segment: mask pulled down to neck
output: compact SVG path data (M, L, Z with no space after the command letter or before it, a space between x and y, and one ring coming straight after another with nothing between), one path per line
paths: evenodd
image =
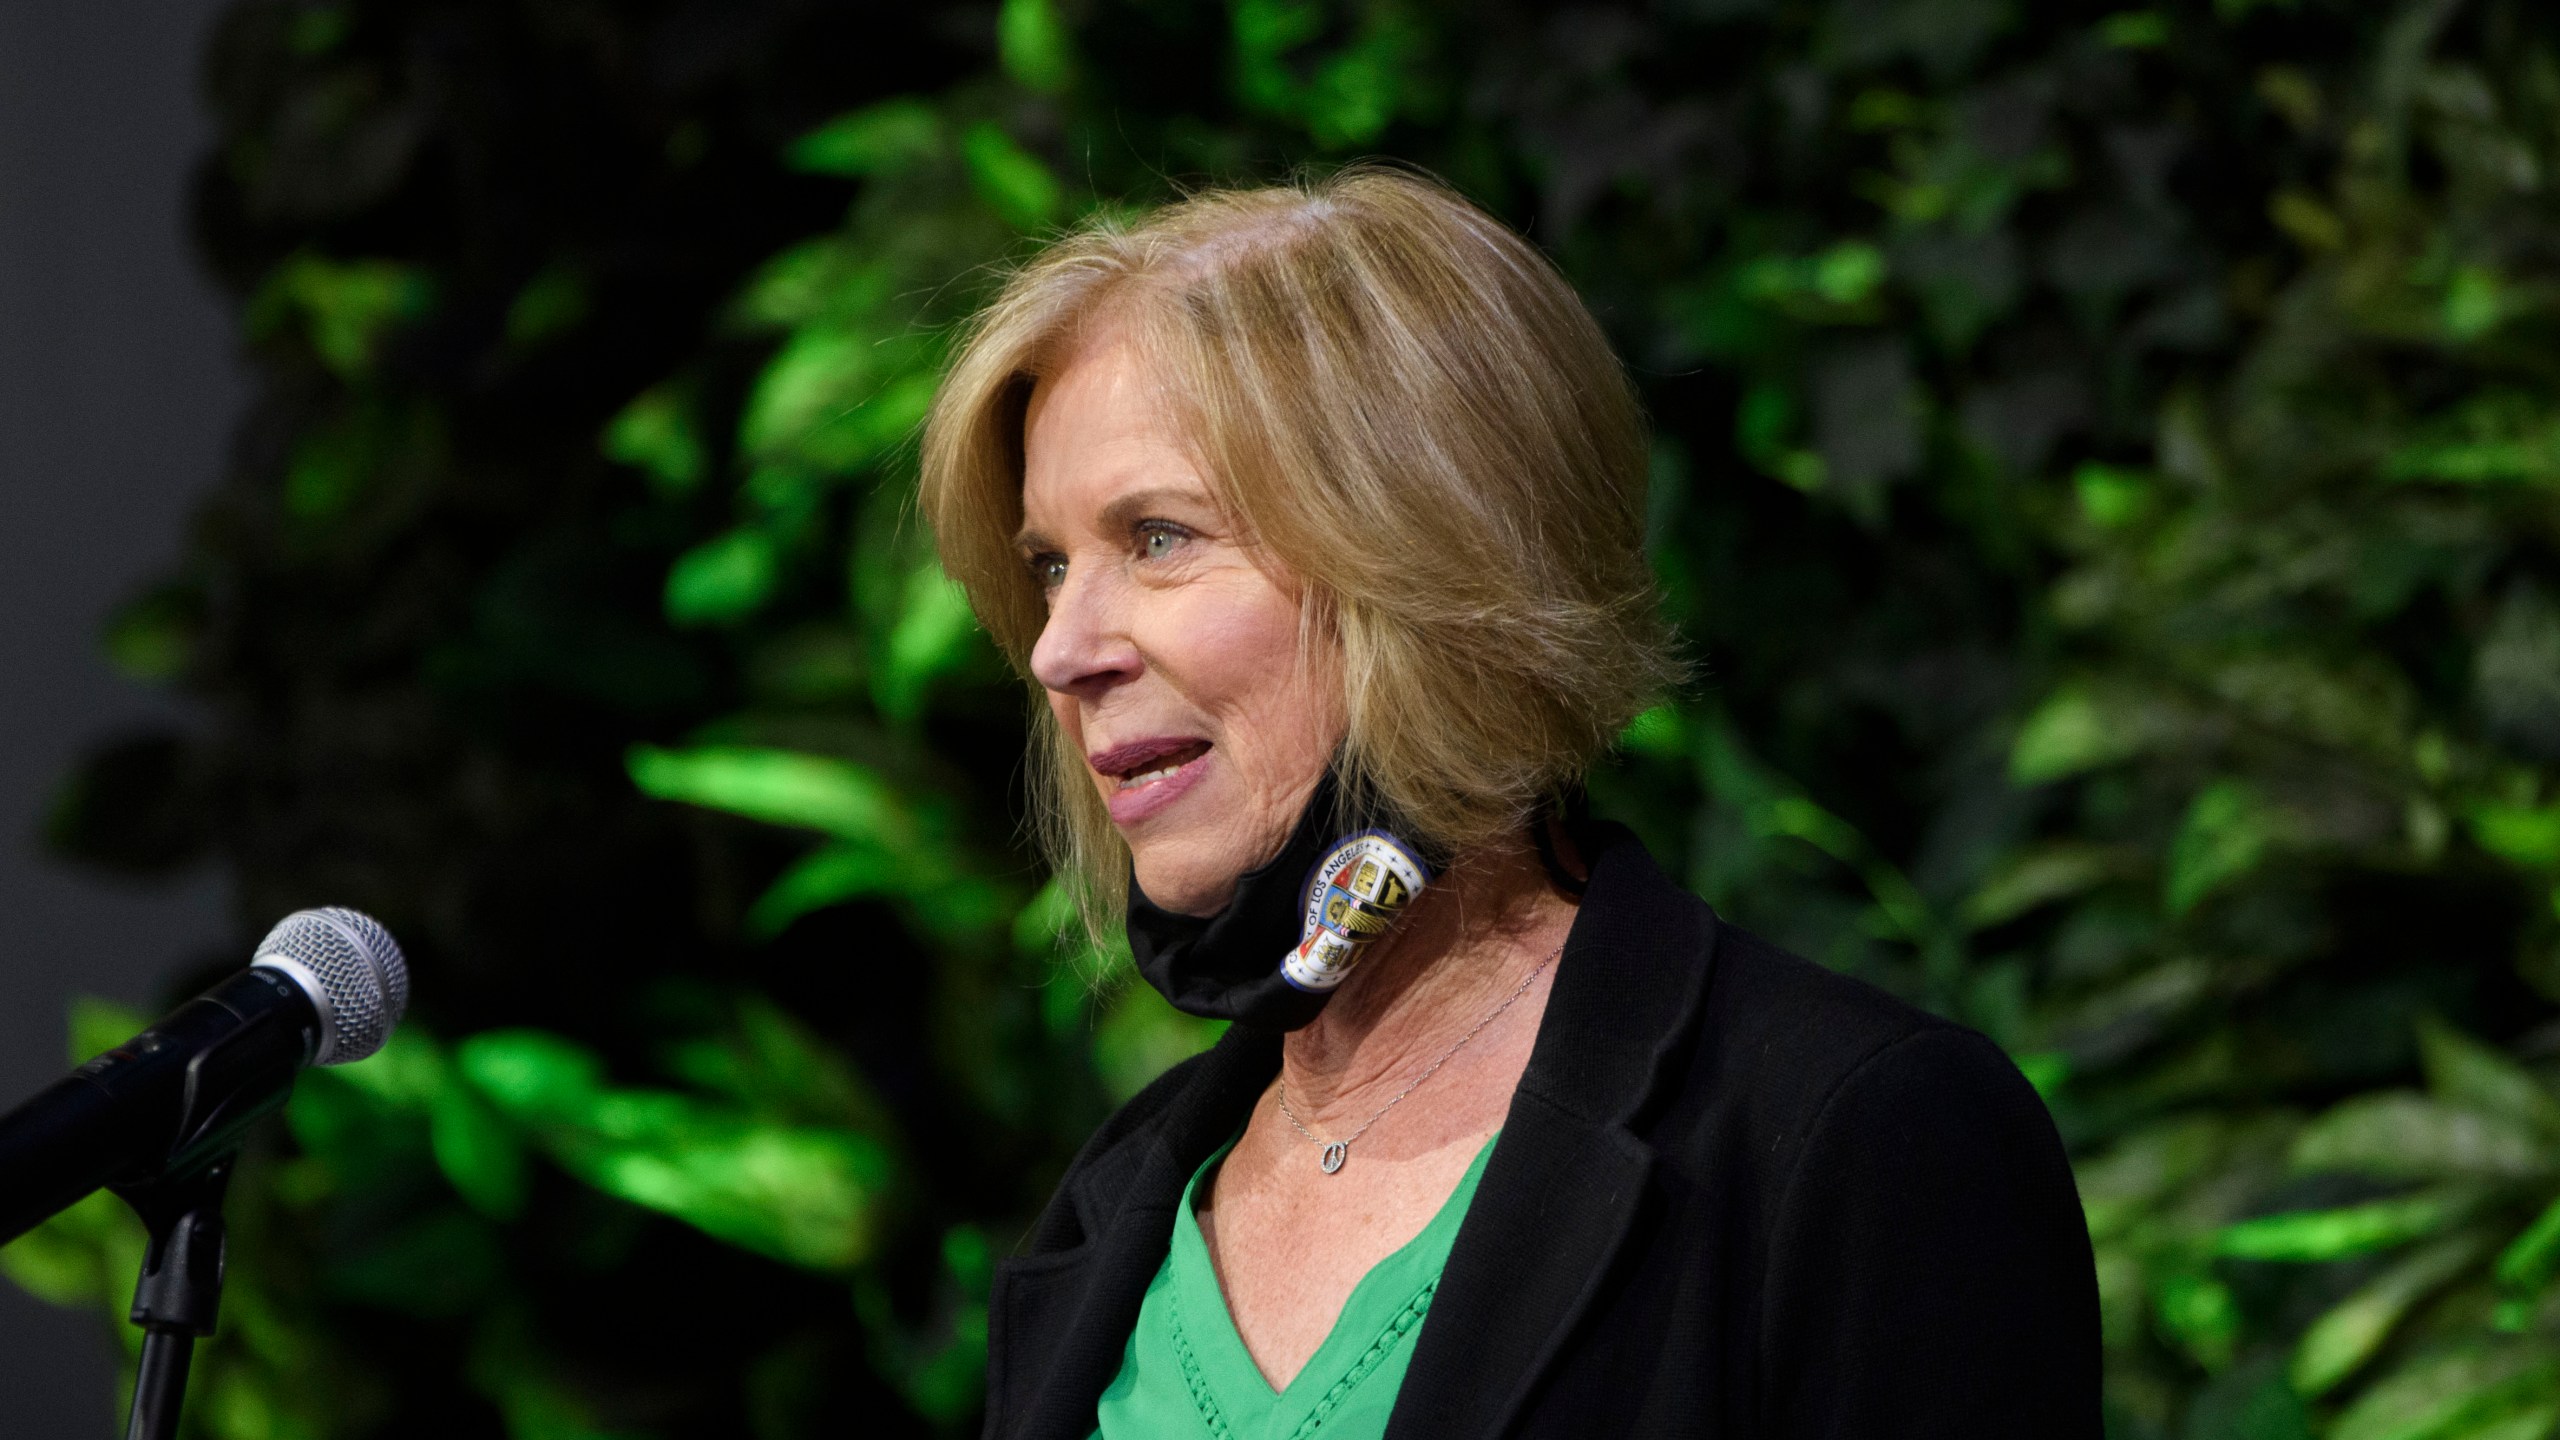
M1132 876L1126 932L1139 971L1177 1010L1283 1032L1311 1023L1367 950L1387 932L1437 874L1436 855L1379 825L1382 815L1376 803L1346 792L1330 769L1315 788L1288 839L1274 858L1242 875L1228 904L1213 916L1197 917L1167 911L1149 901Z

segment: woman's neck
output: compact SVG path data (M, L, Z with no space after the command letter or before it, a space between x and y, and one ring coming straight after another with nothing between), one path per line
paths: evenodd
M1522 992L1497 1027L1533 1036L1553 967L1523 992L1523 979L1560 947L1576 913L1576 902L1558 891L1526 841L1463 855L1415 900L1412 909L1360 964L1313 1023L1285 1037L1282 1080L1300 1118L1336 1133L1366 1119L1515 993ZM1474 1045L1499 1045L1489 1033Z

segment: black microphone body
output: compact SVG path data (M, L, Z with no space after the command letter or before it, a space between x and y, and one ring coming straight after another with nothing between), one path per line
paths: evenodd
M300 1070L316 1056L323 1033L323 1019L311 996L287 972L267 965L255 965L215 986L127 1042L85 1063L0 1118L0 1243L5 1243L101 1186L146 1181L216 1160L235 1147L249 1125L283 1105Z

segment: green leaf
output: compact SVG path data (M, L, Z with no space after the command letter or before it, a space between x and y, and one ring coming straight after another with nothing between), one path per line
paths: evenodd
M2529 1071L2507 1056L2431 1016L2421 1016L2417 1024L2421 1060L2431 1092L2444 1102L2500 1119L2549 1140L2560 1140L2560 1101Z
M1631 721L1621 733L1617 742L1621 748L1632 753L1663 759L1678 758L1686 754L1687 746L1686 727L1676 707L1664 703L1648 709Z
M2239 780L2224 780L2210 785L2194 798L2171 844L2165 881L2165 903L2172 914L2184 914L2215 891L2255 869L2278 838L2278 826L2252 787Z
M2494 1269L2499 1283L2510 1290L2535 1292L2551 1277L2556 1259L2560 1261L2560 1199L2555 1199L2498 1256Z
M796 463L839 476L877 464L917 436L939 378L926 368L896 374L837 408L783 445L771 446L771 453L787 456Z
M625 1090L608 1096L599 1104L591 1129L555 1132L550 1138L553 1152L571 1172L605 1192L675 1217L724 1241L794 1264L821 1270L845 1270L867 1257L874 1241L873 1210L892 1170L886 1151L874 1142L846 1132L741 1123L676 1095Z
M1025 87L1045 95L1064 92L1074 76L1068 35L1050 0L1004 0L998 15L998 54L1006 72Z
M2217 1374L2196 1394L2175 1434L2183 1440L2315 1440L2315 1430L2303 1399L2287 1381L2277 1357L2254 1351L2250 1358Z
M858 840L832 842L797 861L752 904L747 919L750 934L769 940L806 915L860 898L899 893L900 864L894 855L874 843Z
M916 821L896 792L869 768L850 761L779 749L717 745L681 751L639 745L628 752L628 768L637 787L656 798L694 804L774 824L804 827L900 850L916 838Z
M433 288L422 270L393 261L335 261L305 249L293 255L272 270L247 305L245 319L251 335L272 334L296 319L317 356L343 379L360 379L372 369L380 343L394 327L424 315L432 306Z
M2296 1347L2289 1371L2293 1385L2305 1398L2315 1398L2331 1390L2374 1356L2410 1308L2462 1272L2482 1251L2477 1237L2458 1237L2422 1249L2406 1257L2321 1315L2307 1330Z
M2547 1440L2560 1420L2560 1403L2549 1401L2533 1401L2528 1398L2521 1408L2473 1421L2467 1416L2464 1423L2444 1432L2443 1440Z
M965 1223L945 1230L941 1246L943 1268L935 1287L953 1312L946 1323L920 1329L901 1320L888 1288L875 1273L862 1275L855 1284L855 1307L864 1328L876 1372L892 1379L912 1407L947 1431L984 1405L987 1327L986 1307L993 1257L982 1228Z
M1815 323L1840 323L1871 315L1868 303L1879 293L1890 271L1884 252L1866 240L1844 240L1818 253L1806 256L1769 255L1750 260L1735 277L1739 294L1799 319Z
M2047 783L2127 759L2140 751L2141 730L2091 688L2073 684L2051 694L2024 722L2010 752L2009 775L2014 784L2030 785Z
M1115 1102L1124 1102L1173 1065L1208 1048L1226 1031L1226 1022L1200 1019L1175 1010L1151 985L1120 984L1094 1034L1093 1050L1096 1067Z
M2237 1300L2228 1286L2214 1276L2198 1272L2171 1274L2157 1286L2157 1306L2162 1328L2206 1371L2220 1371L2230 1364L2236 1352L2240 1320Z
M2470 393L2451 409L2430 419L2383 464L2383 477L2396 482L2431 482L2454 485L2544 484L2560 481L2560 409L2555 409L2545 393L2502 387L2484 387Z
M1288 113L1300 87L1289 53L1322 33L1327 22L1322 8L1305 0L1236 0L1231 9L1231 25L1239 88L1249 102L1266 111Z
M100 1189L0 1248L0 1272L29 1294L54 1306L119 1309L130 1299L147 1243L142 1225L127 1205L110 1193Z
M2099 39L2107 46L2125 49L2159 49L2169 42L2168 18L2157 11L2143 10L2118 13L2104 18L2098 26Z
M665 590L665 609L671 620L680 625L693 626L740 621L758 611L772 595L779 577L779 558L774 538L760 529L739 528L706 541L681 555L670 569Z
M2155 507L2157 488L2155 478L2144 472L2093 463L2082 464L2073 474L2073 485L2082 513L2092 525L2104 530L2121 530L2136 525L2149 516Z
M503 1112L527 1123L573 1122L590 1113L602 1091L603 1066L591 1051L559 1036L535 1029L488 1030L465 1038L455 1046L454 1060L461 1073Z
M2012 858L1984 880L1962 907L1963 922L1971 929L1991 929L2053 902L2072 898L2110 880L2122 878L2133 870L2135 858L2122 849L2074 842L2048 844Z
M2390 1179L2478 1178L2513 1179L2546 1174L2560 1157L2531 1131L2507 1119L2406 1092L2386 1092L2355 1097L2329 1111L2304 1129L2294 1145L2292 1163L2303 1170L2352 1172Z
M1801 405L1786 386L1764 380L1747 387L1737 404L1734 423L1734 446L1755 465L1774 474L1780 469L1789 454L1796 453L1802 430Z
M509 308L505 330L511 344L528 348L571 330L587 316L591 301L585 277L573 266L557 263L546 267L522 288Z
M981 122L970 129L963 140L963 155L978 193L1003 221L1019 231L1039 231L1057 222L1065 208L1065 190L1049 169L992 122Z
M852 329L810 328L795 332L762 371L740 422L740 445L756 456L796 456L813 434L857 407L863 395L879 383L879 355L872 337Z
M2105 1151L2074 1166L2078 1187L2092 1239L2104 1240L2125 1230L2146 1213L2225 1158L2232 1127L2217 1115L2190 1115L2156 1123L2127 1136Z
M946 577L938 564L929 558L909 571L900 613L882 651L882 662L872 676L875 702L884 715L897 720L913 719L921 710L930 684L937 678L958 669L985 648L965 591Z
M1882 250L1868 242L1848 239L1837 244L1813 258L1810 289L1830 304L1847 307L1864 303L1880 289L1887 276L1887 263Z
M797 331L761 374L740 425L741 445L751 454L772 463L767 470L786 475L801 469L843 475L863 469L909 440L920 427L938 379L926 338L908 333L886 338L863 329L817 328Z
M2446 1440L2475 1434L2481 1425L2511 1421L2518 1410L2536 1408L2552 1389L2560 1367L2519 1347L2465 1349L2430 1357L2404 1367L2374 1384L2340 1415L2329 1432L2329 1440Z
M2323 1262L2392 1248L2436 1232L2468 1213L2469 1206L2453 1196L2430 1194L2327 1210L2281 1213L2242 1221L2225 1227L2214 1237L2213 1252L2236 1259L2300 1262Z
M2475 841L2485 850L2521 868L2542 872L2560 868L2560 806L2519 806L2485 803L2473 806L2465 815Z
M2442 319L2447 335L2457 341L2475 340L2495 329L2502 318L2505 307L2501 279L2495 270L2475 263L2456 267L2446 286Z
M69 1009L69 1057L74 1064L83 1063L130 1040L151 1022L141 1012L101 997L81 994L71 1001Z
M900 97L833 119L791 144L785 158L794 169L852 177L894 174L938 153L943 145L941 119L927 102L913 97Z
M2072 1069L2068 1053L2057 1051L2022 1052L2012 1056L2013 1062L2042 1099L2050 1104L2058 1091L2068 1080Z
M600 446L607 457L645 471L660 492L672 495L688 494L698 488L708 469L708 456L694 422L689 396L682 386L660 385L635 398L607 424Z
M1321 149L1333 150L1370 145L1380 138L1399 113L1427 101L1432 88L1421 71L1430 39L1410 13L1393 3L1360 7L1360 25L1348 43L1329 54L1300 52L1326 30L1324 8L1301 0L1236 0L1230 11L1234 76L1241 98L1255 110L1300 124Z
M830 235L796 245L767 261L750 280L731 308L749 328L785 329L821 322L837 330L860 335L904 322L889 309L899 294L900 270L886 259L851 244L842 236Z
M438 1165L457 1191L476 1210L497 1220L511 1220L521 1213L528 1192L525 1159L519 1137L471 1086L448 1084L438 1088L430 1104L431 1146Z
M2306 250L2314 252L2335 251L2344 248L2349 238L2345 223L2336 211L2305 190L2297 188L2277 192L2267 203L2266 212L2269 220Z
M734 1024L714 1037L672 1045L666 1055L669 1070L693 1085L741 1105L755 1119L883 1132L890 1123L887 1111L861 1080L843 1054L773 1002L761 995L747 994L736 999Z
M1017 953L1030 957L1045 957L1054 954L1062 943L1070 943L1070 932L1077 919L1074 899L1066 884L1053 874L1016 914L1011 933L1012 942Z
M1786 836L1802 841L1858 873L1875 902L1877 917L1895 938L1923 945L1937 935L1938 923L1926 900L1899 870L1877 857L1868 841L1854 826L1801 794L1781 794L1751 807L1751 827L1758 836Z
M416 1113L425 1111L448 1081L446 1056L427 1032L412 1023L394 1031L374 1055L355 1063L332 1067L326 1073L334 1079L354 1087L392 1109Z
M286 511L299 521L316 522L329 520L347 511L362 492L373 468L370 449L352 427L316 427L296 448L283 491Z
M721 1239L811 1268L840 1270L868 1254L872 1193L888 1174L886 1156L875 1146L847 1133L743 1124L715 1114L679 1096L630 1090L610 1095L599 1107L592 1134L561 1135L555 1148L573 1171L605 1191L688 1222Z
M600 1062L585 1048L545 1032L520 1030L475 1034L456 1048L457 1064L494 1106L531 1135L564 1169L598 1190L676 1218L728 1243L808 1268L841 1271L869 1255L875 1232L874 1210L895 1168L884 1145L867 1136L836 1128L772 1124L674 1092L604 1087Z

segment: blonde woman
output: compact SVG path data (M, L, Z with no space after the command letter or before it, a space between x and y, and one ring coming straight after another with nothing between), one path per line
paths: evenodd
M2063 1152L2037 1097L1989 1041L1767 946L1677 888L1626 830L1577 815L1578 778L1674 671L1641 553L1645 435L1625 377L1577 296L1534 248L1442 185L1369 167L1290 187L1201 194L1127 226L1096 220L1021 268L968 335L927 425L922 496L948 568L1040 697L1047 838L1096 925L1125 926L1141 972L1182 1009L1238 1022L1119 1111L1086 1146L991 1298L988 1434L1001 1437L1569 1436L2093 1438L2099 1434L2097 1309L2089 1248Z

